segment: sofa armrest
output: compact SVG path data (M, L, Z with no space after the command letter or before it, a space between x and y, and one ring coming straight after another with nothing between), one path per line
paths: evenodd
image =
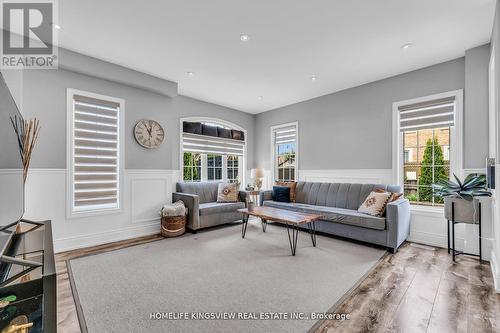
M272 200L272 190L262 190L264 191L260 191L259 196L259 205L262 206L264 201L268 200Z
M188 216L187 227L192 230L196 230L200 228L199 217L199 196L197 195L185 193L176 192L172 194L172 201L175 202L179 200L182 201L188 210Z
M386 209L386 217L387 229L387 246L395 251L401 244L408 237L410 228L410 203L408 199L401 198L393 202L388 203Z
M243 191L239 191L239 199L241 202L245 202L245 207L247 206L248 196L247 192Z

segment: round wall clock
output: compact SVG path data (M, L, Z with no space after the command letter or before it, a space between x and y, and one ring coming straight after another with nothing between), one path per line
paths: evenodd
M142 146L149 149L156 148L160 146L164 139L165 134L163 129L161 125L157 122L153 120L141 119L136 125L134 131L135 138L138 143Z

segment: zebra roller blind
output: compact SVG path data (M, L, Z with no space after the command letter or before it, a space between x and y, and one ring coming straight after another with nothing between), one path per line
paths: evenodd
M73 120L72 169L72 212L82 212L100 210L115 209L119 208L120 181L119 148L121 106L119 102L77 94L73 94L72 103Z
M273 133L274 137L274 143L277 144L289 143L294 142L296 141L297 133L297 127L296 125L292 125L290 126L277 128Z
M399 106L400 122L400 132L417 130L427 128L449 127L454 125L455 119L455 109L456 105L455 97L449 97L445 98L439 99L421 103Z
M233 155L244 156L244 141L210 136L189 133L183 132L183 150L186 152L205 153L210 154Z

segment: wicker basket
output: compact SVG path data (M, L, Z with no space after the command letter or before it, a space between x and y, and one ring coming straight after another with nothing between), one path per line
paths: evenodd
M185 233L186 216L166 216L161 218L161 235L165 237L174 237L179 236Z

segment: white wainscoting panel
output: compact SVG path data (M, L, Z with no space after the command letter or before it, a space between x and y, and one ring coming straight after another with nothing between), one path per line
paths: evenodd
M99 215L67 218L66 213L66 169L31 169L28 177L25 194L25 218L36 220L52 219L55 252L59 252L158 233L160 226L158 211L165 202L171 202L171 194L179 177L179 170L124 170L123 206L120 212Z
M23 186L23 169L0 169L0 186L3 186L0 190L0 210L1 214L0 219L0 225L5 225L11 222L15 221L21 217L20 215L23 210L24 199Z
M176 179L162 170L128 170L128 174L130 182L130 190L131 196L130 201L131 215L133 223L140 223L158 221L158 212L164 203L170 203L172 198L172 192L175 187L175 183Z

